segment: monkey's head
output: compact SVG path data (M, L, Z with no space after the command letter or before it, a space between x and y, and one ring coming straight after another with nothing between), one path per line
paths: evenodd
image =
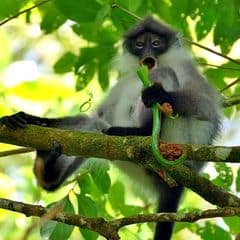
M125 36L124 45L128 51L139 59L139 63L142 64L147 65L150 70L157 66L157 60L159 56L163 54L176 42L177 38L177 33L168 27L158 22L151 17L147 17L146 19L141 22L136 26L129 31Z

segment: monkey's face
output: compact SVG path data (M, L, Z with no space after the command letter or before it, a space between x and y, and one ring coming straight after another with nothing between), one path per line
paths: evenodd
M149 69L154 69L157 65L157 60L158 56L162 54L167 50L169 45L168 38L162 35L157 34L152 32L146 32L141 34L140 34L133 38L128 40L126 47L130 53L138 57L140 64L144 64L144 65L148 66Z
M125 34L124 45L128 52L134 56L138 58L139 63L142 64L147 65L150 70L156 67L161 55L166 54L169 49L175 43L177 39L176 37L177 33L169 27L155 20L152 17L148 17L131 29Z

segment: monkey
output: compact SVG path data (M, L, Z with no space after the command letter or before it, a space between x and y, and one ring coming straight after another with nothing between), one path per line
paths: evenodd
M86 116L67 117L54 119L36 117L23 112L0 118L1 123L12 129L23 128L28 124L67 129L96 132L109 135L126 136L150 136L152 132L152 113L150 107L155 103L162 104L166 102L170 104L177 117L173 119L162 115L161 128L159 135L161 140L171 143L194 144L212 144L221 129L221 101L219 95L198 70L193 60L182 43L180 34L167 25L160 22L151 17L148 17L130 29L124 36L123 45L123 52L118 65L122 73L119 80L102 103L92 115ZM51 152L37 150L37 158L34 165L34 172L40 186L48 191L54 191L80 166L84 159L79 156L67 156L62 154L61 147L58 143L54 143ZM130 175L142 178L145 174L159 194L158 212L176 212L183 190L183 186L178 186L174 188L169 188L156 173L146 174L144 170L132 163L118 161L117 165ZM159 222L156 226L154 240L170 240L173 229L173 224L168 222ZM144 90L136 72L141 64L148 66L149 75L152 85ZM196 171L200 171L202 164L186 162L187 166Z

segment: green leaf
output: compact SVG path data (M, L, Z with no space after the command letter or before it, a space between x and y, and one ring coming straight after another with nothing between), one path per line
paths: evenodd
M237 217L227 217L223 218L224 222L229 226L231 234L235 235L239 233L240 231L240 217L236 216Z
M78 180L78 184L81 191L81 194L84 195L92 192L93 188L93 182L90 176L88 175L90 174L86 175L82 177L81 176Z
M152 11L157 14L160 18L165 20L166 21L170 24L172 23L173 19L171 15L171 9L169 5L170 4L165 1L159 0L152 0Z
M54 2L59 11L68 18L79 23L93 22L101 9L101 5L95 0L67 0L69 1L63 0L55 0Z
M130 16L126 13L117 8L113 8L111 14L112 20L114 25L115 25L118 30L118 31L122 33L127 31L131 26L136 24L137 22L138 21L131 16Z
M236 191L239 192L240 192L240 168L238 168L236 182Z
M232 114L234 114L236 110L234 106L232 107L224 108L223 113L224 111L224 116L228 117L226 118L232 118L230 117L234 115Z
M224 189L229 190L231 185L232 185L233 181L233 175L231 167L229 167L224 163L218 163L215 168L218 173L218 175L212 182L219 186L223 187Z
M198 231L198 234L203 238L201 239L208 240L218 240L218 239L230 240L232 239L229 233L230 232L228 232L216 225L210 224L212 223L207 222L204 227L200 227Z
M54 67L54 71L57 73L61 74L72 71L76 62L77 58L77 56L70 52L66 52L55 64Z
M108 173L109 167L109 163L106 161L104 161L100 163L95 165L93 169L91 171L91 175L93 180L96 185L101 191L103 194L108 193L111 185L111 181Z
M1 0L0 9L0 20L14 15L18 13L20 10L29 0L20 0L22 1L16 0Z
M119 211L124 207L125 203L125 193L124 186L121 182L117 181L111 188L109 192L109 201L112 207L115 211Z
M51 33L52 32L61 26L67 19L66 17L61 14L61 13L55 6L52 2L47 3L49 4L45 4L40 7L40 11L42 14L42 19L41 26L40 24L41 29L47 33Z
M98 210L97 206L94 201L90 198L81 194L79 195L77 195L78 203L78 211L80 215L91 217L97 217L98 215ZM84 239L90 240L94 240L98 238L98 234L95 232L88 230L84 229L80 229L81 234L83 235Z
M99 44L106 44L110 45L107 47L111 48L113 47L112 45L120 39L120 35L119 34L111 25L100 27L99 26L98 31L91 31L96 27L95 23L86 23L81 25L77 24L73 25L72 28L74 32L88 41L95 42Z
M77 194L78 206L78 213L84 216L93 217L97 217L98 215L98 211L96 203L89 197L81 194L79 194L78 196Z
M236 20L239 19L239 8L236 8L234 1L222 0L218 2L218 9L217 9L219 17L218 17L214 31L214 44L216 45L220 45L221 49L224 54L227 54L231 49L234 42L238 39L240 35L239 28L239 21Z
M82 48L78 60L76 61L75 68L75 73L78 77L76 85L76 90L80 90L86 87L86 86L92 79L94 75L98 70L100 72L98 73L100 85L105 89L108 87L109 79L108 74L110 63L115 55L116 51L112 44L103 44L103 43L95 47L87 48ZM99 69L99 64L101 65L101 69Z
M204 38L211 30L218 16L217 6L216 5L215 1L203 1L199 4L199 8L200 14L197 15L201 18L197 21L196 28L197 39L200 40Z
M95 19L95 26L98 30L98 26L99 28L102 24L105 18L109 15L110 15L110 12L111 8L109 4L105 4L101 6L100 10L99 10Z
M128 1L129 7L129 9L130 11L135 13L139 8L143 2L144 4L146 3L142 0L136 0L132 1L134 0L130 0Z
M50 240L57 240L62 239L60 240L68 239L70 236L73 230L74 226L58 222L53 221L49 221L41 227L41 236ZM70 213L74 213L74 208L67 195L63 200L62 198L61 202L63 205L63 211L66 212Z
M109 66L100 62L98 66L98 79L101 87L105 92L106 90L109 86L109 76L108 72L110 71Z
M143 208L138 206L130 205L126 205L121 208L120 209L121 213L125 216L131 216L136 215L141 213Z
M85 65L78 71L77 76L76 87L76 91L79 91L85 88L87 85L92 79L93 78L96 66L95 62L90 64L87 64Z
M214 69L210 68L206 70L205 73L207 75L207 79L218 89L220 90L221 89L225 87L226 85L224 81L225 73L224 71L221 71L221 69Z

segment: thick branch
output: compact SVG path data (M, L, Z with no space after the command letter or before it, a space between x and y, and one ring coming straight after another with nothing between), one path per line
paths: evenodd
M150 137L125 137L107 136L102 134L90 133L42 127L29 125L26 129L11 130L0 124L0 142L9 143L28 147L32 147L41 150L50 150L53 142L56 141L62 145L63 153L67 155L79 155L85 157L96 157L114 160L132 161L145 167L150 168L157 172L161 170L158 164L153 158L151 153L150 144L151 140ZM227 206L240 207L240 199L233 195L224 191L219 187L211 183L211 181L197 175L185 166L179 166L165 169L175 181L191 189L208 201L221 207ZM216 161L221 160L233 159L236 162L239 158L240 147L229 148L224 147L194 146L190 145L181 145L187 154L187 159L191 160L195 159L202 160L209 159L211 160L216 159Z
M194 222L202 219L220 217L224 217L235 216L240 214L240 208L226 207L227 208L212 209L208 210L189 213L164 213L150 214L148 215L144 214L140 214L136 216L124 217L124 218L108 221L107 221L102 218L91 218L83 216L68 213L64 212L58 212L52 220L88 229L96 232L110 240L115 240L120 239L118 234L118 230L123 227L129 225L138 223L149 222ZM29 217L30 216L36 216L41 217L48 212L48 209L43 207L39 205L34 205L0 198L0 208L22 213Z

